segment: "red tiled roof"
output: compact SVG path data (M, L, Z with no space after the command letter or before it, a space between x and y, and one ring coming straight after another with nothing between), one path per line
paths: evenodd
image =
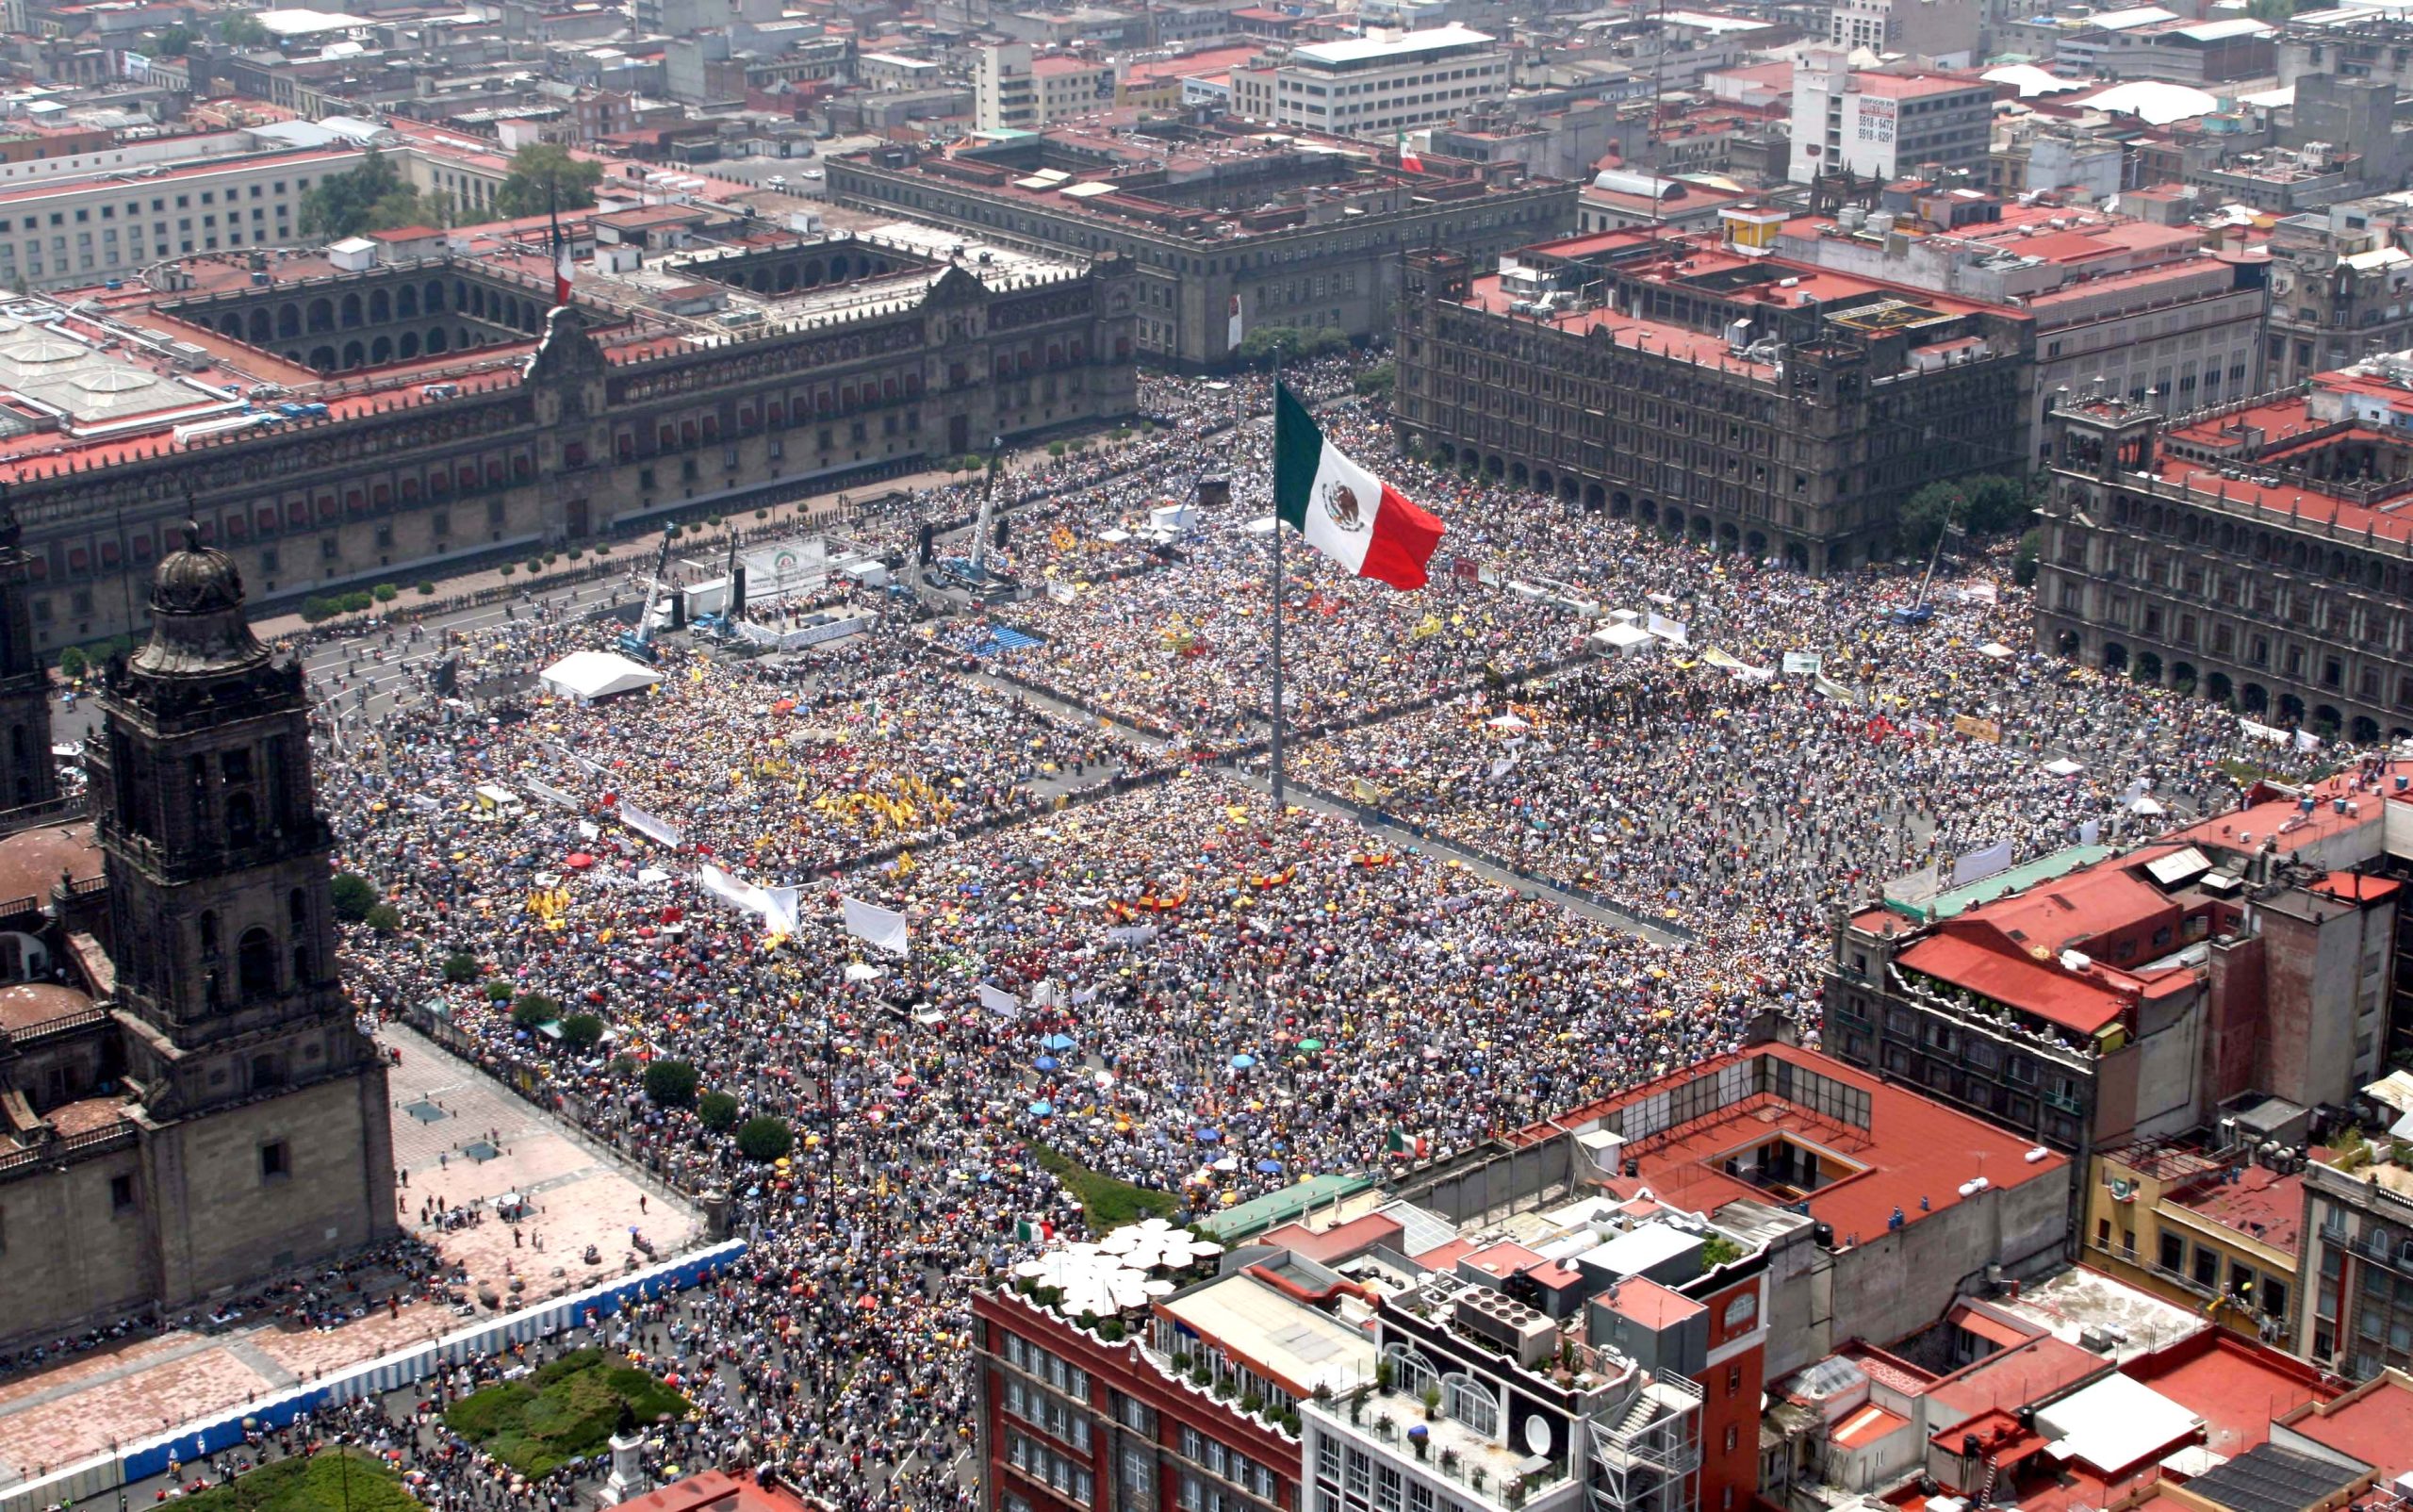
M1295 1222L1266 1234L1260 1242L1286 1247L1295 1255L1321 1263L1331 1263L1354 1257L1374 1246L1394 1243L1404 1230L1400 1222L1378 1213L1371 1213L1317 1233Z
M2118 1020L2128 1005L2122 996L2101 986L2021 954L1994 951L1957 933L1938 933L1909 947L1898 959L1900 965L1952 983L2084 1034L2094 1034Z
M1760 1141L1785 1134L1822 1143L1851 1138L1850 1159L1864 1168L1821 1187L1802 1200L1812 1217L1844 1237L1882 1235L1894 1208L1902 1208L1907 1224L1917 1224L1930 1212L1943 1212L1962 1201L1958 1189L1982 1170L1993 1189L2010 1189L2038 1179L2067 1181L2067 1158L2049 1152L2030 1163L2028 1142L1814 1050L1770 1043L1737 1055L1687 1067L1681 1075L1688 1079L1728 1063L1764 1056L1789 1061L1868 1095L1870 1127L1846 1130L1806 1109L1766 1097L1748 1097L1685 1126L1681 1135L1629 1149L1640 1165L1638 1178L1603 1183L1611 1193L1624 1199L1647 1186L1661 1200L1691 1210L1712 1210L1731 1200L1768 1201L1768 1192L1725 1173L1722 1163L1743 1138ZM1563 1116L1556 1124L1568 1127L1649 1094L1663 1084L1654 1083Z
M1847 1449L1856 1448L1878 1441L1908 1425L1909 1420L1872 1402L1855 1409L1835 1425L1829 1435L1831 1442Z
M1597 1300L1604 1307L1651 1331L1659 1332L1706 1310L1700 1304L1641 1275L1621 1280L1610 1292L1601 1293Z
M2285 1422L2291 1430L2325 1446L2372 1466L2386 1481L2413 1469L2413 1383L2385 1372L2321 1410L2308 1411Z

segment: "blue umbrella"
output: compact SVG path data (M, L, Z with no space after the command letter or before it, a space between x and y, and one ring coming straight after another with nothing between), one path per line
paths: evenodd
M1196 1139L1203 1142L1219 1142L1223 1137L1220 1129L1208 1127L1198 1130L1196 1134Z
M1231 1059L1230 1064L1235 1069L1244 1070L1253 1066L1256 1061L1251 1054L1242 1053L1234 1055Z
M1058 1068L1059 1062L1055 1057L1043 1055L1037 1058L1033 1063L1035 1068L1042 1072L1052 1072Z
M1042 1043L1042 1047L1050 1051L1060 1051L1069 1050L1075 1047L1075 1041L1069 1036L1059 1033L1048 1036Z
M1029 1109L1032 1113L1042 1117L1049 1116L1053 1111L1052 1104L1044 1100L1037 1100L1029 1103Z
M1256 1163L1256 1170L1261 1174L1273 1175L1280 1174L1283 1168L1280 1162L1270 1159L1264 1159Z

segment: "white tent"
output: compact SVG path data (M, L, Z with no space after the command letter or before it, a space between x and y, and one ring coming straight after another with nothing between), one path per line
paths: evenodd
M1999 643L1991 642L1978 648L1978 654L1999 661L2009 659L2015 653L2009 648Z
M583 650L566 657L540 672L540 680L548 691L584 702L650 686L662 681L659 672L632 660L610 652Z
M1593 633L1588 640L1601 655L1623 657L1633 656L1657 639L1650 632L1631 622L1614 623Z
M2044 764L2044 770L2053 775L2066 777L2077 775L2083 770L2082 765L2065 755Z

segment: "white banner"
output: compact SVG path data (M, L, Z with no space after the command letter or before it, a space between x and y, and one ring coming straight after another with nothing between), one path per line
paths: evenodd
M1685 623L1670 619L1654 611L1648 617L1646 628L1652 634L1676 645L1688 645L1688 628Z
M842 896L841 900L845 930L850 934L877 947L900 955L910 955L909 934L906 917L902 913Z
M625 826L662 844L675 847L683 842L683 831L633 804L623 801L619 810L619 817Z
M2012 845L2008 838L1958 857L1952 864L1950 886L1960 887L1998 874L2009 869L2012 862Z
M583 808L582 801L566 792L536 779L531 778L524 781L530 792L545 802L575 812Z
M2318 750L2323 743L2320 738L2301 729L2294 731L2293 741L2293 750L2300 753L2306 753Z
M1821 673L1814 675L1814 685L1816 691L1822 695L1856 706L1860 701L1859 694L1855 689L1824 677Z
M1235 352L1242 345L1244 331L1242 301L1239 293L1236 291L1229 296L1227 321L1227 346Z
M2099 840L2101 825L2098 818L2089 818L2078 825L2077 843L2082 846L2095 846Z
M982 1007L1006 1017L1018 1017L1022 1007L1021 1001L1016 995L982 982L977 988L977 994Z
M1823 652L1794 652L1790 651L1783 654L1781 667L1785 675L1817 675L1823 671Z
M2290 740L2288 731L2277 728L2260 724L2251 719L2240 717L2241 732L2248 738L2274 745L2288 744Z
M761 915L772 931L792 934L796 928L799 890L794 887L767 888L743 880L717 866L703 864L696 874L696 880L703 888L735 906Z
M1111 928L1106 931L1108 940L1117 944L1131 945L1145 944L1154 939L1157 932L1157 927L1153 925L1141 925Z

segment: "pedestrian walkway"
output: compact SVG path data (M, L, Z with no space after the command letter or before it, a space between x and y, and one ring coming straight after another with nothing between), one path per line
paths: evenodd
M379 1042L403 1054L389 1075L395 1153L410 1182L402 1190L405 1226L435 1248L444 1265L468 1268L467 1295L493 1294L507 1311L619 1274L631 1260L630 1229L639 1226L662 1257L683 1250L702 1230L694 1209L627 1170L594 1142L405 1027L387 1026ZM278 1297L243 1307L246 1317L226 1332L207 1333L193 1320L167 1334L136 1339L0 1382L0 1487L90 1456L465 1325L470 1321L419 1287L391 1296L346 1293L328 1304L353 1315L338 1326L316 1326L286 1317ZM440 1195L456 1210L485 1204L484 1223L452 1228L417 1222L420 1202ZM508 1192L526 1197L535 1208L515 1246L513 1226L494 1216L492 1200ZM599 1248L598 1265L582 1260L589 1242ZM471 1145L490 1145L496 1153L481 1158L467 1153Z

